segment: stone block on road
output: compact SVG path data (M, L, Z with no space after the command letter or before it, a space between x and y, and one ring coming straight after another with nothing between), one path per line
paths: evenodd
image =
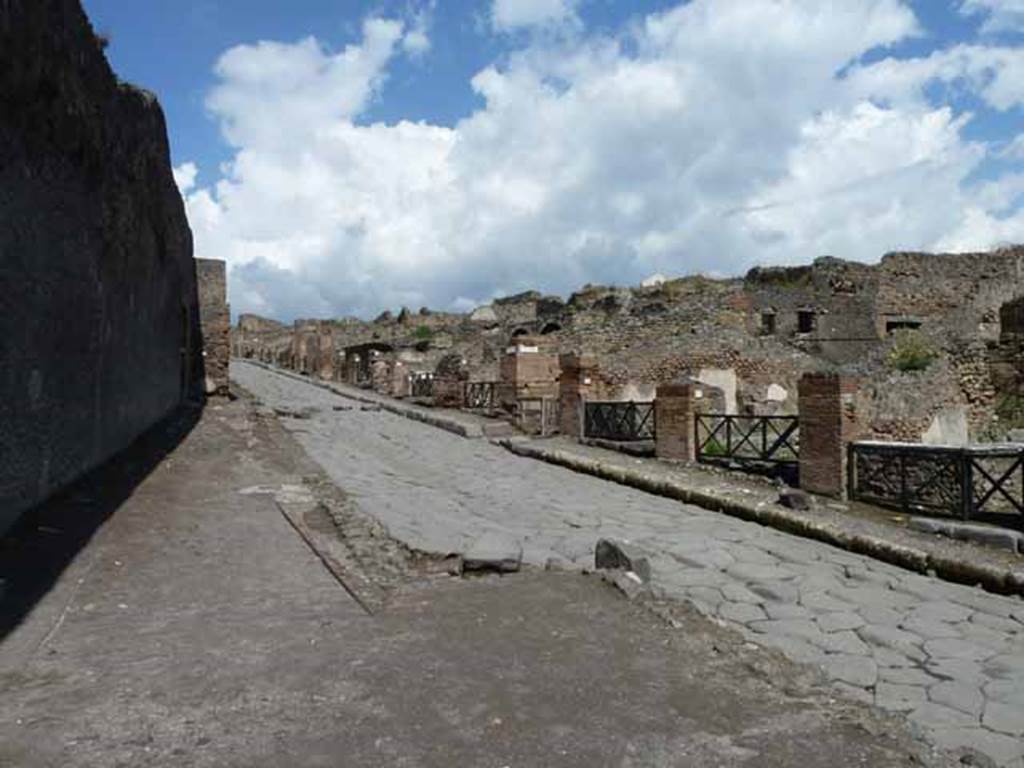
M650 582L651 572L649 561L639 550L625 542L608 539L600 539L595 548L595 565L596 569L621 570L632 571L638 575L644 583Z
M509 536L494 532L489 532L484 534L471 543L463 555L463 570L468 571L479 571L486 570L506 573L518 571L521 567L522 557L522 547L519 541Z

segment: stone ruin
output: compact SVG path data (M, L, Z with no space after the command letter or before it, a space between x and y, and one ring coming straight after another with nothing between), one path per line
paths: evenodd
M461 375L466 383L493 383L506 411L526 397L559 400L560 355L577 355L588 361L590 399L651 401L658 385L689 379L714 392L727 413L795 414L800 377L809 372L839 372L863 381L858 404L869 435L878 438L943 442L998 438L1005 432L1018 389L1005 372L1015 366L1014 334L1000 329L1016 317L1007 307L1024 294L1024 247L970 254L891 253L874 266L825 256L802 267L756 268L743 277L720 280L697 276L657 281L638 289L588 285L565 300L531 291L500 299L466 314L421 311L383 314L371 323L352 319L295 322L291 327L246 314L232 334L234 355L259 359L323 377L371 386L370 376L354 377L349 370L360 350L373 350L386 365L387 391L402 396L417 377L436 377L441 360L452 355L466 361ZM315 326L319 341L296 352L296 339L309 335ZM927 358L925 366L906 356L908 344ZM507 350L535 348L539 357L509 355Z

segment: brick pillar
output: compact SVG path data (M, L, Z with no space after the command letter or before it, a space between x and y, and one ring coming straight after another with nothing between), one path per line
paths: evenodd
M573 354L564 354L558 357L561 371L559 381L560 418L559 429L562 435L574 438L581 437L582 410L584 401L592 397L596 387L596 379L598 364L595 358Z
M847 465L847 444L857 438L858 430L855 408L855 396L859 383L856 379L835 374L807 373L799 381L800 460L799 467L801 488L809 492L841 498L846 497Z
M465 401L465 382L459 377L452 375L438 375L434 381L434 405L438 407L459 409L464 407Z
M694 461L696 457L695 415L696 409L696 386L690 382L672 384L665 384L657 386L655 402L656 436L656 454L658 458L687 461Z
M335 357L333 339L328 329L321 328L318 334L317 343L317 367L316 372L318 377L323 380L328 381L333 380L335 372L334 367Z
M407 398L411 396L411 386L410 371L402 361L396 361L391 370L392 387L391 392L392 396L398 398Z

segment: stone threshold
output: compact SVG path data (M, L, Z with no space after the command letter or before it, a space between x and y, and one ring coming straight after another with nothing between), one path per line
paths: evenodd
M767 483L745 483L700 467L679 466L655 459L628 458L614 452L576 444L566 439L537 441L519 438L492 441L517 455L542 461L637 489L825 543L917 572L935 576L948 581L980 587L999 594L1024 595L1024 566L1019 557L968 542L952 541L879 521L855 517L831 507L826 500L816 498L815 507L808 511L792 510L777 503L778 489Z

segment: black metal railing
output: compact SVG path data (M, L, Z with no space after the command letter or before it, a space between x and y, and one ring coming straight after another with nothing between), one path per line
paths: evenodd
M465 394L465 407L468 409L491 409L495 407L496 399L496 382L470 382L466 385Z
M695 418L695 434L698 460L726 459L740 461L753 461L780 464L797 464L799 460L799 421L797 416L756 416L721 414L698 414Z
M990 514L1011 513L1024 514L1024 447L1016 445L953 447L901 443L859 442L849 446L849 495L854 499L896 508L906 512L935 512L952 514L968 519Z
M411 395L415 398L429 398L434 396L435 388L435 381L433 376L428 374L413 374L411 382Z
M587 438L617 441L633 441L654 440L656 430L654 402L640 402L627 401L623 402L585 402L584 434Z

